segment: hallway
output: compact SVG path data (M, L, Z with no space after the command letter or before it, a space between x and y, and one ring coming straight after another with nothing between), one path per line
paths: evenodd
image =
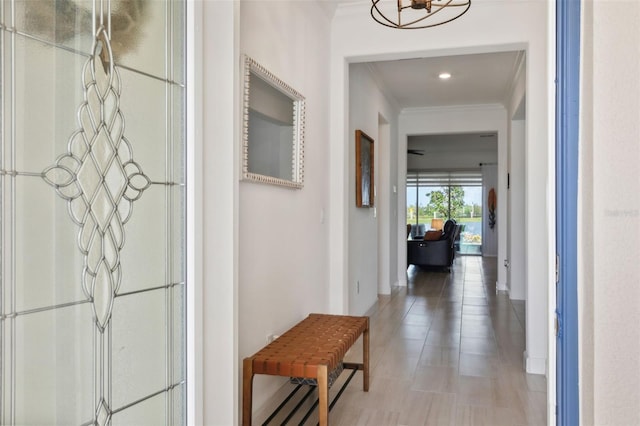
M461 256L456 259L451 273L409 267L407 288L395 288L391 296L381 296L377 307L371 314L371 385L369 393L362 392L361 373L356 374L330 415L330 423L345 425L544 425L546 421L546 379L542 376L525 374L523 366L524 334L524 302L511 303L506 294L495 294L496 274L495 259L476 256ZM356 343L345 360L361 360L361 345ZM330 392L335 393L347 374L343 373ZM284 391L273 399L280 401L290 388L286 385ZM264 420L269 413L259 413L255 420ZM291 422L298 423L299 414ZM268 411L278 405L275 401Z

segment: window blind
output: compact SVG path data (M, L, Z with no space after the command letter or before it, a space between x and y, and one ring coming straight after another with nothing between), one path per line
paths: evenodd
M482 186L482 171L446 171L428 172L424 172L407 172L407 187L443 186Z

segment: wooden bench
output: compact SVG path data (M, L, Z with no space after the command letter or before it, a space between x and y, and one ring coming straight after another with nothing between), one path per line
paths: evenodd
M251 357L245 358L243 362L243 426L250 426L252 417L252 398L253 378L255 374L264 374L291 377L297 377L317 380L319 398L319 425L324 426L328 425L329 404L328 399L328 374L340 365L345 354L361 335L363 336L363 364L353 364L363 372L363 390L368 392L369 384L369 317L362 317L320 314L310 314L309 316Z

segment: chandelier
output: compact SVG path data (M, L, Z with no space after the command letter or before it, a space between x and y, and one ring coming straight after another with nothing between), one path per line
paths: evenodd
M432 27L444 24L452 21L463 15L470 8L471 0L397 0L397 18L395 8L392 12L390 7L386 10L381 10L382 4L379 8L379 3L389 4L394 0L372 0L371 15L374 20L382 25L393 28L406 29L415 29Z

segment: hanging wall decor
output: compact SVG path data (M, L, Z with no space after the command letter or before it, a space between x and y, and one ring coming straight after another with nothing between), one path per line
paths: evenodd
M370 137L360 130L356 130L356 207L373 207L374 203L374 140Z
M489 220L489 225L490 229L494 229L496 222L496 212L495 214L497 200L495 191L493 188L489 191L488 198Z
M298 189L303 187L304 173L305 97L254 60L246 55L244 57L242 152L242 180L283 186Z

